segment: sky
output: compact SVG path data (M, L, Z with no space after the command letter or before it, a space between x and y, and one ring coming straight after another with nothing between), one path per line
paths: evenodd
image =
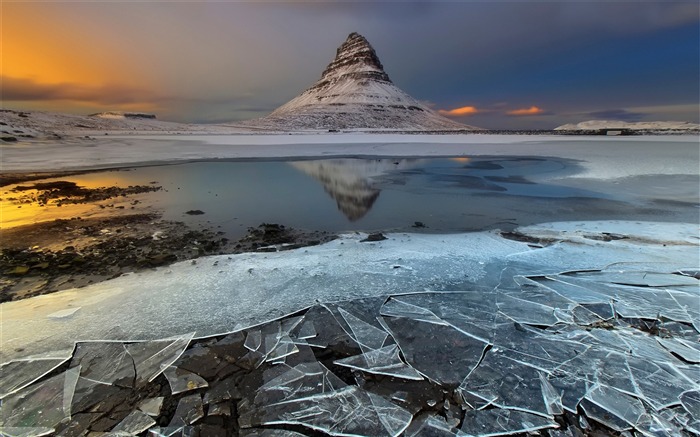
M368 39L395 85L455 121L491 129L550 129L562 124L595 119L634 121L700 121L700 4L696 1L582 1L354 1L116 1L1 1L2 108L8 109L41 110L85 114L108 110L153 112L162 120L202 123L230 122L264 116L311 86L334 57L337 48L354 30Z

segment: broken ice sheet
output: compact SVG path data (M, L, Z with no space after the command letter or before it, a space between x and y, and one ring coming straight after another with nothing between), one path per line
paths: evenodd
M541 416L520 411L496 408L492 409L466 411L462 426L457 435L461 437L481 437L527 433L542 429L553 428L557 428L560 426L551 419Z
M342 307L338 307L338 311L351 330L348 334L355 340L364 352L381 348L384 344L388 336L386 332L362 320L346 311Z
M118 424L112 428L111 432L117 432L122 431L133 435L140 433L152 426L156 424L156 423L150 416L143 412L138 410L134 410Z
M631 374L637 386L642 399L646 400L657 411L679 403L679 397L684 391L693 388L694 384L689 381L673 366L666 362L661 362L655 363L648 360L635 357L628 357L628 362Z
M451 326L445 326L426 322L422 322L407 318L382 317L406 360L409 365L430 379L444 385L456 387L469 374L479 362L487 343L469 336Z
M70 365L71 368L80 365L82 369L81 372L81 377L103 384L114 384L126 387L133 387L135 374L134 367L134 363L124 344L120 342L79 342L76 346Z
M561 411L561 404L547 378L542 376L542 372L533 367L511 360L501 352L492 350L486 353L482 362L464 380L458 389L465 401L475 409L481 409L493 405L504 408L529 412L545 416L552 414L554 410Z
M184 351L189 344L194 335L194 332L170 339L147 341L129 344L125 347L133 359L136 372L136 380L138 384L144 384L150 382L168 367L175 362Z
M76 367L39 383L27 387L3 399L0 420L4 427L52 427L71 415L71 405L79 373L81 367Z
M406 430L405 435L407 437L453 437L457 435L442 416L423 414L413 419L410 425Z
M164 399L165 398L161 396L159 397L145 399L138 404L138 409L152 417L156 417L160 415L160 414Z
M173 417L167 427L173 427L191 425L204 416L204 410L201 396L197 393L192 395L186 396L180 399Z
M332 392L341 388L346 387L345 383L323 365L315 361L300 364L276 377L271 379L257 390L253 401L255 405L264 405L269 403L286 401L291 399ZM243 404L239 408L242 412L248 404Z
M646 412L641 402L633 397L626 395L614 389L600 385L594 386L586 395L584 398L601 410L590 408L586 409L585 404L581 404L586 412L586 416L619 431L634 427ZM610 418L610 414L629 426L627 427L621 427L618 421Z
M170 426L168 427L158 427L152 428L148 430L148 437L195 437L196 433L195 427L191 426Z
M360 370L375 374L387 375L410 380L422 380L423 378L416 370L409 366L400 359L398 346L394 344L380 349L375 350L356 356L334 361L335 364L342 366Z
M367 436L398 436L407 428L412 417L409 412L378 396L354 386L349 386L327 393L317 394L306 397L265 405L255 410L241 414L239 422L242 428L248 428L265 425L299 425L324 432L336 436L348 435Z
M679 397L681 404L695 420L700 421L700 389L696 389L692 390L689 390L681 394Z
M556 276L538 276L527 278L538 283L552 290L558 294L574 302L581 304L587 304L606 303L610 302L610 297L604 294L599 293L587 288L581 286L568 283L561 280Z
M44 427L4 427L0 426L0 436L5 437L40 437L49 435L54 432L54 428Z
M204 387L208 387L208 382L201 377L191 372L173 366L169 366L163 373L167 380L170 386L172 394L177 394L188 391L198 389Z
M443 325L448 325L448 323L443 320L430 310L410 303L404 302L403 296L398 296L396 297L390 297L380 309L380 314L384 316L409 318L418 321Z
M68 360L68 358L57 358L35 359L25 359L7 362L0 365L0 399L27 386L53 370Z
M240 437L306 437L306 434L302 434L294 431L269 428L263 428L259 429L253 429L241 430L239 434Z
M573 319L570 315L563 320L558 315L555 311L555 308L518 297L518 293L508 294L502 293L498 296L497 305L499 311L517 322L527 324L539 326L550 326L560 322L569 323L573 323Z

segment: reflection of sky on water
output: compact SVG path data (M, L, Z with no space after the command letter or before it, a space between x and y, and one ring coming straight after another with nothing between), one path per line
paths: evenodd
M302 229L335 231L362 230L407 230L418 220L434 231L471 230L555 220L572 220L656 217L664 211L651 209L648 193L658 193L661 200L687 202L697 197L697 177L688 175L646 176L641 188L634 181L567 179L581 170L577 162L556 158L481 157L477 158L407 159L341 159L288 162L203 162L99 172L65 178L87 187L145 185L157 181L164 191L144 195L155 210L163 210L165 219L218 227L234 238L241 236L247 228L264 222L282 224ZM54 218L50 207L32 214ZM203 210L205 215L191 216L185 214L188 210ZM64 205L61 213L77 215Z

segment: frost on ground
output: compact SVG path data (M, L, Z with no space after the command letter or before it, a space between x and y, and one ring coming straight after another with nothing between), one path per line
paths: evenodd
M51 433L122 432L114 435L237 435L469 436L508 435L537 431L548 436L575 436L581 432L635 435L677 435L700 432L700 310L698 225L624 222L553 223L518 229L516 242L491 232L454 235L391 234L386 241L360 243L362 236L350 235L322 246L281 253L210 257L146 273L123 277L82 290L3 304L4 355L19 357L18 343L52 351L75 339L79 342L63 356L55 354L13 360L3 365L2 424L7 435L47 435ZM25 311L32 311L35 322L22 325ZM231 333L211 332L229 325Z

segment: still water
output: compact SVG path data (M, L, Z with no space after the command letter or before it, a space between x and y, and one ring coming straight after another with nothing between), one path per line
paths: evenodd
M338 232L358 230L367 231L398 231L415 230L418 221L423 231L436 232L468 231L493 228L510 229L516 226L549 221L624 219L688 221L688 214L697 214L697 177L679 175L640 180L587 180L573 177L582 170L578 163L560 158L482 157L478 158L404 159L347 159L288 161L212 161L105 171L61 178L86 187L144 185L158 183L164 190L142 195L145 203L163 214L164 219L182 221L192 225L213 227L225 232L230 239L245 235L247 228L264 223L276 223L300 229ZM185 214L192 210L204 211L201 215Z

